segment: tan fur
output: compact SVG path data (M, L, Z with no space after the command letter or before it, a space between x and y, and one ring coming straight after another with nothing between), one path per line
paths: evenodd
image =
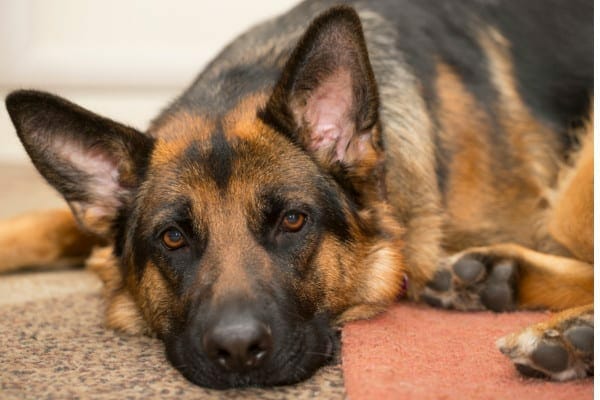
M514 150L521 169L520 173L524 187L534 198L546 195L548 187L555 182L560 164L556 157L559 145L547 126L533 117L521 96L515 80L515 73L510 53L510 44L500 33L492 28L480 34L480 41L489 62L489 71L492 80L500 95L499 104L497 108L500 117L499 119L508 133L511 146Z
M106 302L105 307L105 322L108 327L123 332L134 335L145 334L149 335L152 334L129 291L125 288L121 272L118 265L118 261L114 259L112 246L96 247L86 261L86 268L93 272L100 278L103 283L103 294Z
M241 99L236 107L224 117L224 131L228 138L235 137L253 139L260 139L260 133L266 128L262 122L256 117L256 111L263 108L268 99L268 93L256 93Z
M153 125L148 134L170 141L176 140L187 137L189 133L199 140L205 140L209 138L211 133L214 128L214 122L205 116L200 116L184 111L172 114Z
M497 115L508 135L509 154L510 160L497 160L497 150L490 141L491 121L449 66L442 63L438 64L437 92L440 98L439 110L443 144L453 155L449 168L446 229L447 233L444 246L451 253L468 247L509 240L530 247L538 248L550 247L547 230L543 222L546 216L551 187L555 182L559 163L551 160L556 144L551 143L547 129L531 117L517 94L505 56L490 44L487 38L484 43L492 60L490 71L504 94L498 106ZM511 177L500 171L495 163L506 163L512 166ZM512 185L501 184L509 179L513 181Z
M82 231L76 222L71 212L66 209L34 212L19 216L0 222L0 269L0 273L12 271L25 267L62 268L80 265L88 256L94 243L98 240Z
M261 275L266 279L271 274L268 256L265 251L261 249L250 239L251 235L246 228L245 217L240 207L226 207L223 200L215 199L214 203L198 198L197 204L201 204L205 212L207 208L211 210L209 223L211 234L215 239L210 241L204 256L206 260L199 269L210 268L214 265L220 266L217 278L212 288L212 302L217 303L223 300L230 300L230 295L250 301L254 298L254 289L250 283L255 277L248 276L249 272L245 269L245 263L249 254L255 262L260 263L264 268L252 271L256 274ZM230 204L234 203L233 198L248 200L239 192L224 200ZM222 213L220 209L226 209L233 212Z
M594 204L594 165L593 142L593 126L591 122L593 115L585 127L585 133L582 140L582 148L576 159L575 166L565 173L559 185L559 189L554 202L554 206L549 217L548 227L554 238L570 250L577 258L592 264L594 260L594 228L593 224Z
M493 229L494 220L488 218L489 206L495 203L496 196L492 175L492 168L490 156L492 150L486 139L486 134L489 130L489 122L484 111L480 109L476 101L449 66L443 63L438 63L437 70L436 88L440 101L440 121L443 132L444 146L448 147L454 154L449 170L448 186L452 188L447 199L447 206L448 220L454 231L485 231ZM451 250L454 244L446 244ZM464 117L469 114L469 118Z
M128 291L133 294L134 300L141 311L147 324L149 325L152 331L160 336L166 335L170 328L170 322L169 313L182 313L176 298L169 287L164 278L153 264L149 263L145 269L144 274L140 282L136 282L134 277L130 276L127 282ZM126 308L121 312L130 312L130 309Z

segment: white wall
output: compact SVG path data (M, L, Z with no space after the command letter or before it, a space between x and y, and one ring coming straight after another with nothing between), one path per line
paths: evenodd
M33 88L54 92L96 112L141 129L180 91L185 87L208 61L229 41L255 23L289 9L297 0L103 0L0 0L0 97L4 98L12 89ZM26 162L26 156L15 134L4 106L0 110L0 162Z

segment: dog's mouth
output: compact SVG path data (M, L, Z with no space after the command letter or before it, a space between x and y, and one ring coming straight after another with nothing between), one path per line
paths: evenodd
M260 387L285 385L300 382L312 376L318 369L334 360L340 345L339 331L330 327L328 318L321 315L293 326L280 322L275 324L264 334L250 332L251 340L240 339L240 332L247 332L253 329L244 326L244 316L239 320L237 333L231 333L216 346L206 339L206 331L199 335L197 328L188 327L179 334L174 334L165 339L166 350L169 361L192 383L205 387L216 389L223 389L254 386Z

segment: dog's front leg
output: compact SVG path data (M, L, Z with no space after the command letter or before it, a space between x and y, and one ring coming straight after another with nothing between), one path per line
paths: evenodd
M90 253L94 245L98 243L97 239L83 232L77 224L71 212L67 209L59 209L29 213L9 219L0 222L0 274L25 268L52 269L81 266Z
M422 295L422 299L431 305L443 308L463 310L483 310L488 309L499 312L519 309L542 309L561 310L593 303L593 266L583 261L539 252L514 244L499 244L485 247L470 248L444 260L434 278L427 286Z
M548 321L530 326L520 332L511 334L498 340L497 344L502 353L509 357L519 371L525 376L548 378L559 381L577 378L582 378L593 374L594 327L593 304L571 309L561 312Z

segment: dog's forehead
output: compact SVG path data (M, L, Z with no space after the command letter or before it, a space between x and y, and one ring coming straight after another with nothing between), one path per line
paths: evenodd
M164 141L181 142L192 139L208 141L218 124L229 138L237 137L242 138L253 138L260 136L265 126L256 114L263 109L268 99L267 94L261 92L241 97L237 102L235 107L223 110L215 109L210 106L199 104L187 104L167 111L156 120L150 129L149 134Z
M223 116L216 118L183 112L174 115L156 132L157 140L150 164L150 177L159 185L171 192L189 193L191 191L209 196L222 198L225 192L236 196L250 197L256 195L258 191L270 186L311 187L311 180L319 173L311 158L289 140L262 122L257 116L257 111L266 100L261 96L252 96L242 100L237 106Z

